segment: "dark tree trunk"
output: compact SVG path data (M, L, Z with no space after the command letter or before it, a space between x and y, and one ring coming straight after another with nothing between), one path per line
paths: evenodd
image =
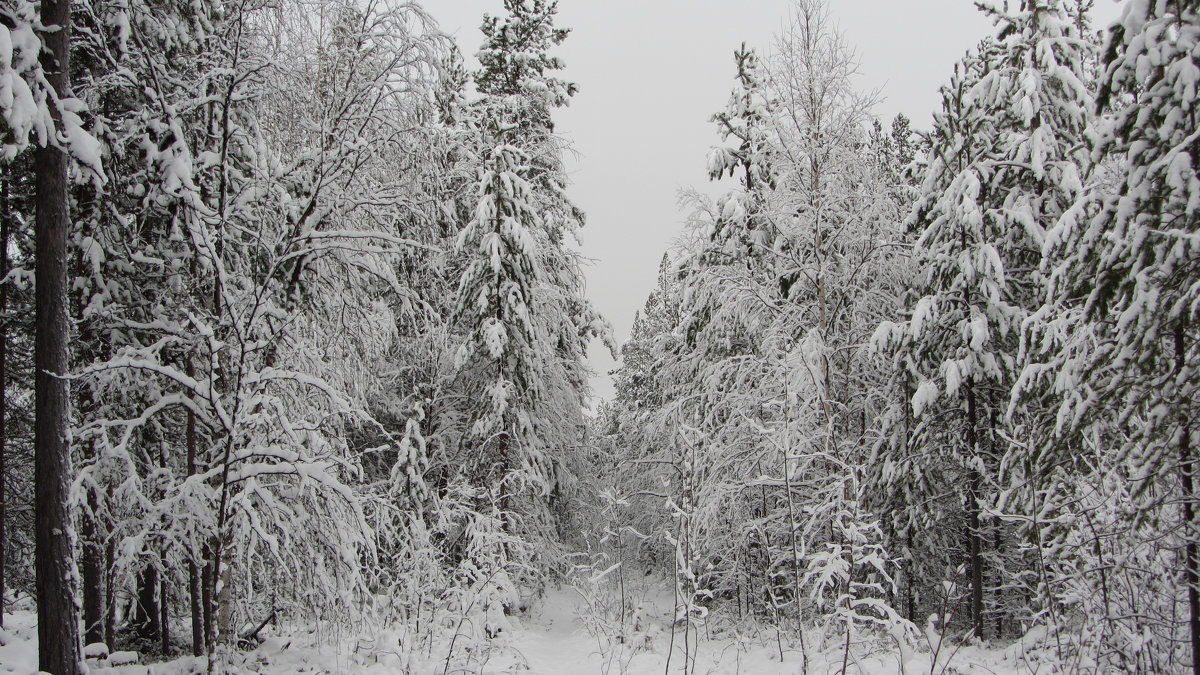
M161 642L161 652L164 657L169 656L169 646L170 638L168 622L169 618L168 587L168 571L166 550L164 544L164 548L160 553L159 558L160 570L158 588L158 613L156 617L159 637ZM165 472L167 468L166 445L160 430L156 435L158 439L158 456L159 468ZM167 523L164 515L163 528L167 529Z
M147 565L139 578L137 608L134 624L138 626L139 636L147 640L156 640L159 636L159 615L157 598L158 584L158 569L152 565Z
M201 570L202 622L205 630L204 637L205 652L211 654L215 648L216 632L214 622L214 610L216 603L215 587L216 587L215 571L216 566L211 546L205 546L203 556L205 562Z
M36 230L35 325L35 568L38 616L39 668L54 675L73 675L79 671L80 652L73 548L69 502L72 473L69 438L70 406L68 381L64 378L69 368L69 327L67 309L67 248L69 227L67 155L55 146L39 147L35 153ZM69 95L69 58L70 0L42 0L41 19L44 26L59 28L45 33L41 59L46 78L61 98Z
M912 532L913 528L911 519L906 519L904 529L907 554L902 564L904 570L906 618L910 621L916 622L915 595L914 591L915 581L915 565ZM900 404L904 414L904 452L907 457L911 449L912 409L910 404L913 394L910 376L906 371L903 377L903 399Z
M909 556L904 563L904 569L906 570L905 581L905 596L906 618L910 621L915 623L916 619L915 592L914 594L915 578L915 561ZM906 535L905 533L907 548L909 552L913 551L912 529L910 525L906 525Z
M192 648L193 656L200 656L205 653L204 628L204 620L202 606L201 581L200 577L201 573L200 568L195 561L189 561L189 593L191 620Z
M1195 461L1192 456L1191 441L1191 421L1185 411L1179 441L1180 480L1181 480L1185 546L1185 578L1187 585L1188 621L1193 674L1200 675L1200 552L1197 545L1197 528L1195 508L1196 497L1195 488ZM1176 376L1181 375L1186 365L1186 326L1181 322L1175 326L1174 337ZM1186 406L1188 401L1179 402L1180 407Z
M967 425L967 438L969 450L968 460L973 465L968 470L967 525L968 572L970 577L971 594L970 599L970 615L975 636L984 640L982 543L980 529L980 515L979 502L982 479L977 468L973 464L979 459L979 449L977 424L978 416L976 396L973 386L968 384L966 390L968 420Z
M994 639L1004 639L1004 620L1005 616L1004 587L1005 582L1003 561L998 559L1004 549L1002 547L1002 534L998 526L994 524L992 543L992 550L997 559L993 566L993 577L995 581L995 586L992 594L994 604L992 608L994 615Z
M94 491L89 489L86 497L87 507L80 516L81 536L81 557L83 614L84 624L84 644L105 642L106 588L106 554L104 542L107 534L107 529L97 516L100 504ZM86 419L92 408L91 393L85 382L79 389L77 412ZM83 462L88 463L96 459L95 443L88 442L83 449ZM82 316L82 307L77 307L77 315ZM87 359L88 355L83 353L82 358Z
M7 506L5 477L6 473L7 430L6 423L7 400L6 396L7 316L8 283L1 283L0 288L0 628L4 627L4 602L7 592L5 572L6 568L5 547L8 541L6 529ZM5 278L10 270L8 255L8 248L10 233L9 182L6 176L0 188L0 279Z
M164 657L170 656L169 604L168 601L168 595L169 589L166 575L161 575L159 586L159 635L161 643L161 652Z
M86 644L105 641L105 608L106 592L105 588L106 572L104 567L105 557L105 550L99 526L94 515L85 513L81 516L82 562L82 589L84 628L84 640ZM89 494L88 499L89 510L94 513L97 506L94 495Z
M993 556L992 573L995 584L991 594L992 603L991 611L994 615L993 632L993 639L1002 639L1004 635L1003 627L1005 614L1004 607L1005 565L1002 557L1003 555L1001 523L994 521L990 523L992 552ZM994 471L1002 452L996 448L997 430L1000 422L998 410L998 406L990 405L988 424L988 453L979 461L984 462L989 471Z
M1197 546L1196 538L1194 466L1190 445L1190 428L1184 427L1180 442L1181 466L1181 478L1183 493L1183 512L1186 536L1185 551L1189 633L1192 656L1192 669L1194 674L1200 675L1200 553Z
M511 467L510 452L510 435L506 432L502 432L498 438L501 471L500 472L500 507L502 528L506 532L510 532L510 511L511 505L509 480ZM507 553L507 543L505 547Z
M191 618L192 652L194 656L201 656L204 652L204 642L205 628L201 592L200 569L195 560L193 552L193 557L188 563L190 612ZM196 425L194 412L189 409L186 418L186 448L187 476L193 476L196 470ZM185 369L189 377L194 376L190 355Z
M115 539L109 538L104 547L104 604L105 608L104 619L104 641L110 646L115 644L115 632L117 611L115 573L116 545Z

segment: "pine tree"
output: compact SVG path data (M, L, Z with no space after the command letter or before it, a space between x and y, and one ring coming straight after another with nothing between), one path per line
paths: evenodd
M1128 465L1134 494L1144 494L1153 484L1173 495L1152 507L1167 521L1181 552L1179 577L1172 582L1183 597L1187 638L1164 637L1164 643L1187 642L1192 672L1200 673L1200 544L1197 535L1196 435L1197 365L1200 361L1196 256L1197 210L1200 200L1200 157L1194 141L1199 128L1195 89L1200 81L1200 2L1172 3L1132 2L1109 33L1096 103L1108 115L1098 124L1091 148L1101 176L1110 157L1118 168L1111 191L1104 180L1095 180L1049 234L1045 249L1054 257L1049 292L1055 318L1045 323L1037 337L1052 351L1048 363L1028 369L1027 379L1045 379L1063 397L1057 420L1062 431L1100 430ZM1165 598L1171 606L1181 599Z
M732 144L711 149L708 161L710 179L717 180L727 174L738 179L739 186L722 195L715 206L702 196L691 195L693 242L669 280L660 268L659 309L669 311L665 322L657 326L649 351L651 392L623 437L637 458L660 463L655 474L639 476L634 485L656 494L664 492L669 497L655 504L659 519L651 522L671 545L682 617L706 607L711 593L733 593L740 598L750 596L745 566L725 553L744 540L746 523L740 517L756 494L735 489L763 465L754 461L764 453L759 424L773 415L770 404L764 416L764 389L774 385L764 375L763 343L777 295L771 250L774 235L767 206L775 181L771 165L773 122L764 73L755 53L744 46L735 52L735 87L725 109L712 116L721 140ZM755 612L765 611L761 598L748 603Z
M552 72L563 69L562 59L549 55L549 50L561 44L569 36L570 29L554 26L554 18L557 12L557 0L503 0L507 17L485 16L481 29L486 39L477 55L482 68L474 75L478 92L492 96L520 96L528 100L530 115L516 120L522 133L552 132L554 127L549 112L554 108L564 106L577 91L575 84L553 76Z
M777 186L774 171L773 109L767 94L765 76L756 53L744 44L734 54L737 69L735 90L731 94L726 110L713 115L712 121L717 124L722 141L732 140L736 145L717 147L710 151L708 159L709 179L718 180L725 176L738 177L742 185L742 192L728 195L712 236L713 248L733 257L761 255L773 245L773 237L768 233L769 223L765 210L765 199L768 192Z
M635 314L629 338L620 348L621 366L613 371L615 394L612 404L614 421L632 423L639 414L658 408L662 402L662 391L655 385L657 340L674 329L678 322L677 292L672 264L668 255L664 254L659 265L656 287L651 291L641 311Z
M81 653L78 628L77 579L74 563L74 537L70 511L70 486L73 476L70 448L71 405L67 377L70 367L70 330L67 303L68 281L68 243L71 227L68 200L68 153L44 138L35 152L36 199L36 248L35 417L36 560L39 655L39 668L54 675L68 675L78 671ZM57 130L63 117L58 107L71 96L70 67L71 7L70 0L44 0L41 7L41 25L56 28L43 36L42 67L55 100L51 113Z
M950 86L943 89L943 111L935 117L928 170L908 227L921 232L914 249L915 266L924 271L910 320L900 328L883 324L880 331L902 344L904 368L917 379L912 404L918 420L914 441L926 464L916 471L924 482L946 470L937 480L966 486L961 496L967 539L965 543L972 628L977 636L985 636L985 559L1000 565L995 555L985 553L985 538L1002 536L982 519L982 511L996 493L1001 466L1014 458L1007 439L1018 438L1004 414L1019 373L1019 340L1024 322L1040 305L1046 283L1039 272L1045 231L1064 212L1082 186L1080 146L1091 98L1082 80L1088 52L1060 2L1025 2L1020 13L1010 16L993 11L1000 26L998 39L984 43L960 65ZM1003 614L997 613L996 632L1002 631Z

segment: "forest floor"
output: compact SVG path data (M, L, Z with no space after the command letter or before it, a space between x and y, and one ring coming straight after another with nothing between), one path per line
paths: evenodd
M283 675L294 673L347 673L480 674L525 673L531 675L644 675L685 672L706 675L780 675L841 673L843 655L840 644L832 641L823 651L810 644L806 670L798 646L783 645L784 659L780 660L780 644L772 628L742 635L730 630L722 637L692 634L686 651L681 627L671 639L672 598L666 590L643 592L638 598L638 622L646 627L621 640L594 618L594 601L572 587L549 590L523 622L513 621L512 631L473 649L459 645L449 666L446 661L447 646L444 642L422 655L401 657L369 646L395 641L397 636L383 631L370 640L355 638L343 640L309 630L275 631L257 649L227 654L220 672ZM903 665L899 650L885 648L882 643L853 650L846 672L864 674L1003 675L1055 670L1024 651L1020 642L1001 648L947 647L935 665L927 649L910 653ZM36 673L36 616L27 610L5 615L5 630L0 630L0 673ZM89 659L91 675L183 675L206 672L203 660L187 657L160 663L139 664L133 652L115 652L107 660Z

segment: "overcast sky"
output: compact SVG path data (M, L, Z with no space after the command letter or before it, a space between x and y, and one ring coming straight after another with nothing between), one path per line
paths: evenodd
M573 30L556 54L567 63L562 76L580 87L569 108L556 112L557 130L572 143L578 156L568 158L572 181L571 196L588 214L581 250L594 262L587 268L588 296L613 325L618 344L627 338L634 315L655 283L658 261L679 234L684 217L676 204L680 188L706 188L705 155L718 138L709 117L727 103L735 71L732 53L743 41L765 53L788 15L792 0L560 0L557 25ZM937 91L963 53L994 28L969 0L831 0L833 14L846 38L858 50L864 90L879 90L882 99L875 113L885 121L902 112L919 128L927 128L938 99ZM425 0L424 5L445 31L455 36L471 66L482 36L478 29L483 13L503 14L502 0ZM607 373L617 364L596 344L590 353L596 396L611 398L612 385ZM1097 0L1096 25L1105 25L1119 14L1119 1Z

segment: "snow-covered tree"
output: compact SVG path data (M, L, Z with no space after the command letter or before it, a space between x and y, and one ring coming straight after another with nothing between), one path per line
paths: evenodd
M138 587L140 612L165 649L173 589L187 587L194 652L211 652L240 612L266 613L283 588L291 602L337 619L362 611L361 600L373 580L369 565L390 522L367 519L382 508L374 485L361 485L364 437L388 449L400 444L368 412L368 400L382 386L373 362L383 359L397 324L394 314L418 303L392 264L420 245L415 237L425 215L408 200L418 193L400 167L432 106L432 86L444 48L423 12L407 3L375 5L369 12L347 3L295 4L296 15L284 24L253 5L234 12L219 3L186 5L104 7L91 21L89 95L96 100L113 190L84 201L79 280L82 367L79 441L88 463L77 480L77 498L111 545L102 555L106 589L89 605L111 636L115 589ZM126 29L113 40L106 27ZM106 63L128 64L113 74ZM285 576L304 584L279 584Z
M888 471L892 478L923 485L928 495L952 493L960 503L944 505L948 514L960 507L967 538L962 547L969 577L971 629L981 637L985 632L985 539L991 530L981 516L998 488L1000 467L1029 442L1027 419L1004 417L1019 370L1018 351L1023 322L1039 307L1046 283L1039 270L1045 232L1069 206L1081 188L1081 143L1091 103L1083 78L1089 50L1060 2L1027 2L1014 16L992 11L1001 27L997 39L981 43L956 69L954 79L943 90L943 107L935 117L922 193L909 219L909 228L921 233L914 244L914 266L922 272L908 322L882 325L876 339L898 346L900 370L915 379L912 407L917 419L910 447ZM1002 616L995 608L997 632L1002 630Z
M34 497L35 531L34 560L39 615L39 668L53 673L75 671L80 658L76 572L73 563L75 539L70 509L69 485L73 474L70 440L69 348L68 291L68 243L71 233L69 192L71 167L77 162L98 177L100 166L93 139L81 126L79 101L72 96L71 70L72 3L64 2L10 3L0 10L0 39L5 44L0 62L0 158L7 166L23 149L32 148L33 160L36 270L34 353Z
M708 156L710 178L737 177L743 188L742 192L728 195L722 211L722 217L716 224L717 231L712 233L715 248L732 257L760 255L772 246L771 235L766 231L770 224L764 210L765 195L776 186L773 163L775 143L773 137L773 112L763 69L755 52L744 45L734 55L737 69L736 88L731 94L726 110L715 114L711 120L717 124L722 141L732 141L734 145L714 148Z
M484 442L495 445L495 452L481 453L473 473L498 490L503 512L512 508L508 496L522 487L513 483L528 479L544 484L549 478L549 468L536 452L530 410L539 394L545 339L534 318L534 289L539 279L536 229L541 223L531 204L530 184L523 177L527 157L518 149L508 144L496 146L484 167L475 215L459 237L460 250L472 256L459 288L458 312L468 327L467 340L457 358L460 369L468 369L470 378L484 384L481 392L484 403L472 426L472 433Z
M515 120L523 134L553 132L552 109L566 105L577 92L577 84L554 77L553 72L564 68L562 60L549 54L550 50L559 45L568 37L570 29L554 26L554 20L557 10L557 0L504 0L505 17L485 15L481 29L486 38L477 55L482 68L475 75L476 86L481 93L493 96L521 96L527 99L526 113Z
M1061 460L1058 449L1075 445L1068 440L1083 433L1114 449L1132 493L1154 498L1141 506L1152 531L1140 533L1158 549L1175 550L1176 568L1167 573L1171 589L1147 595L1177 618L1164 622L1148 619L1149 605L1138 613L1157 654L1166 654L1176 668L1188 662L1193 672L1200 672L1200 548L1197 542L1197 493L1195 471L1197 338L1197 270L1194 244L1200 191L1195 88L1200 77L1200 6L1196 3L1131 2L1109 32L1097 97L1102 116L1090 140L1097 169L1092 181L1046 237L1044 249L1050 258L1049 304L1033 329L1032 348L1047 358L1025 370L1028 387L1049 386L1061 399L1056 424L1069 442L1048 441L1043 449L1050 462ZM1151 588L1151 578L1129 569L1138 587Z
M883 406L886 376L874 369L865 346L877 323L894 309L900 278L891 271L901 261L894 246L904 191L890 182L868 147L869 98L853 89L853 52L833 29L826 4L802 2L766 67L746 48L736 52L737 80L727 109L713 117L727 145L709 153L712 178L735 176L740 184L713 203L696 196L683 256L677 264L675 325L652 326L657 338L627 344L631 358L618 373L619 397L640 391L636 385L648 374L654 390L638 395L639 410L621 421L617 441L636 465L637 481L627 484L636 521L663 535L675 564L681 618L692 619L727 601L739 612L802 628L812 626L827 609L842 618L828 625L843 638L864 625L897 620L885 603L891 575L877 518L864 508L861 480L869 427ZM657 521L637 507L659 501Z
M583 213L567 198L562 139L554 135L553 109L566 105L577 87L553 75L564 64L548 52L565 40L569 30L555 27L556 4L539 1L505 3L507 17L485 17L476 86L482 97L461 107L461 120L475 136L480 160L477 195L468 223L458 238L458 264L463 269L457 295L457 319L465 334L457 357L459 384L467 397L470 431L463 445L474 484L487 488L498 502L507 531L534 543L537 573L543 573L560 560L554 553L559 545L554 509L570 496L587 426L582 415L588 392L586 350L591 339L608 335L606 325L585 298L580 258L570 247L583 223Z

